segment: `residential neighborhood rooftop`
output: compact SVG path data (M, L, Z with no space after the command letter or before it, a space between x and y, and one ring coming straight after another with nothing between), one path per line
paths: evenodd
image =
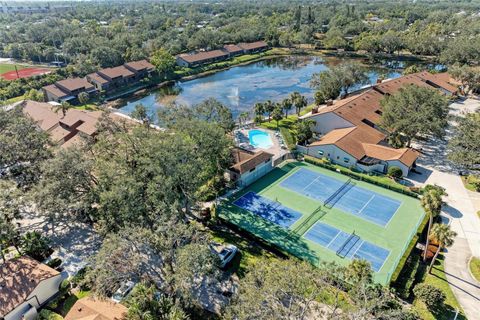
M80 299L74 304L70 310L70 312L66 315L65 320L119 320L123 319L128 311L126 307L121 304L112 301L106 300L100 300L95 298L89 297L84 298Z
M245 173L254 168L260 164L271 159L273 155L267 152L263 151L254 152L240 148L232 148L232 155L234 159L234 164L230 168L230 170L237 172L241 174Z

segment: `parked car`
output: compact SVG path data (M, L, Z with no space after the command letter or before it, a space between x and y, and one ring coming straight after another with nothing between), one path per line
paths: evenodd
M122 283L122 284L118 290L113 294L111 298L113 301L118 303L126 297L130 292L133 288L135 284L133 281L129 281Z
M231 244L220 244L213 242L210 245L210 249L214 254L218 256L219 260L220 260L219 265L220 268L225 268L228 263L233 259L238 251L238 249L235 245Z

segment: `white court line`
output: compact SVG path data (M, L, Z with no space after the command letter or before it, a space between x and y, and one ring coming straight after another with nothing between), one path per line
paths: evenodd
M311 185L317 181L317 179L318 179L322 176L319 176L316 178L309 184L302 189L302 191L306 191L304 190L307 189Z
M339 230L339 231L335 237L331 239L331 240L326 247L327 248L329 248L330 244L332 244L332 243L339 235L339 234L343 232L344 231Z
M357 252L363 244L366 241L364 240L357 235L360 239L358 239L362 242L360 244L355 251L351 256L351 257L353 257L348 259L353 260L355 259L354 257Z
M361 215L363 211L367 206L373 199L374 197L375 199L375 194L373 194L369 200L367 202L361 209L358 214Z

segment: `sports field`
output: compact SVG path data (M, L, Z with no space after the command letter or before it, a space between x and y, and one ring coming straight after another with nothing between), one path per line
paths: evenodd
M43 68L31 67L24 65L1 63L0 64L0 77L6 80L13 80L19 78L27 78L33 76L46 74L51 72L52 70L48 68ZM17 72L15 69L15 65L17 66ZM18 70L18 75L17 73Z
M419 200L411 197L360 181L350 179L344 175L303 162L291 162L276 169L252 185L233 196L219 207L219 216L234 224L296 256L316 264L334 261L344 266L354 259L364 259L370 262L375 273L375 280L380 283L387 284L400 259L418 228L424 216Z

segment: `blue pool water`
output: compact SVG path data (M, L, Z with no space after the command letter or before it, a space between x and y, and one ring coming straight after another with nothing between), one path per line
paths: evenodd
M250 130L249 133L248 132L250 144L257 148L261 148L265 149L270 148L273 144L270 135L266 132L259 130Z

